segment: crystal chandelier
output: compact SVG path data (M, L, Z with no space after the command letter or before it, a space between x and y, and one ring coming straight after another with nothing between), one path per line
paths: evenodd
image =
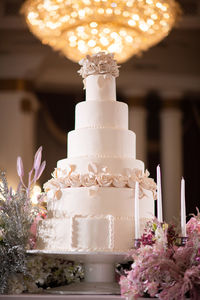
M118 62L124 62L132 56L138 54L161 41L167 35L174 24L179 11L179 7L175 0L79 0L26 0L22 7L22 13L26 16L26 21L31 31L45 44L50 45L53 49L61 52L67 57L73 61L77 62L87 54L93 54L102 51L115 53L115 57Z

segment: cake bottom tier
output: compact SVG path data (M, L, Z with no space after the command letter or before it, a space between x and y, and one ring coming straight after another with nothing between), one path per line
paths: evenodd
M78 188L70 188L62 190L62 196L60 200L56 200L53 198L49 198L48 210L49 210L48 218L40 221L38 228L37 248L42 250L65 251L126 251L133 247L134 233L134 190L130 188L123 188L105 187L99 188L93 192L91 188L82 187ZM146 191L140 201L140 228L142 233L145 222L154 216L154 203L153 196L151 191Z

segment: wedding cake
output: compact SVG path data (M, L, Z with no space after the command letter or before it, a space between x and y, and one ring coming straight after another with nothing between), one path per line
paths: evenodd
M128 130L128 107L125 103L116 101L116 92L115 79L119 73L117 64L112 54L100 53L92 56L88 56L80 62L81 68L79 72L84 79L84 84L86 91L86 101L81 102L76 105L75 120L75 130L68 133L68 157L59 161L51 179L44 185L47 196L47 204L48 214L46 219L40 221L38 228L37 248L42 250L67 251L126 251L133 246L134 232L134 206L135 182L139 181L140 191L139 209L141 228L147 219L154 217L154 201L156 186L153 180L149 176L148 172L144 170L144 165L142 161L136 160L136 137L134 132Z

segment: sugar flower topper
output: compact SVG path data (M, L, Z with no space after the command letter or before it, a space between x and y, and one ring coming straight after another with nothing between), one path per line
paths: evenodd
M114 58L114 54L112 53L99 52L99 53L92 55L93 56L87 55L85 59L80 60L79 64L83 67L77 72L85 79L87 76L91 75L100 74L109 74L113 76L114 77L118 77L119 75L119 66L117 65L117 61Z

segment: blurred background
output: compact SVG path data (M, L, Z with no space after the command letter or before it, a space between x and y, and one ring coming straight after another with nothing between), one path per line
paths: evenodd
M186 181L186 202L187 214L196 212L196 207L200 207L200 199L198 187L200 163L200 22L200 0L179 0L183 13L182 18L165 39L139 57L133 57L120 66L120 76L117 80L117 90L118 100L126 102L129 106L129 128L137 134L137 158L143 160L152 177L156 180L156 165L161 164L162 179L164 215L167 222L172 216L179 217L180 213L180 182L183 175ZM16 159L18 155L22 156L26 170L30 170L35 152L39 146L43 145L43 157L47 162L47 166L39 184L40 186L50 178L58 160L66 157L67 141L67 132L74 129L76 103L84 100L84 93L82 79L77 73L79 66L41 43L28 29L23 17L19 13L23 0L0 0L0 169L5 170L10 185L16 187L18 181L16 170Z

